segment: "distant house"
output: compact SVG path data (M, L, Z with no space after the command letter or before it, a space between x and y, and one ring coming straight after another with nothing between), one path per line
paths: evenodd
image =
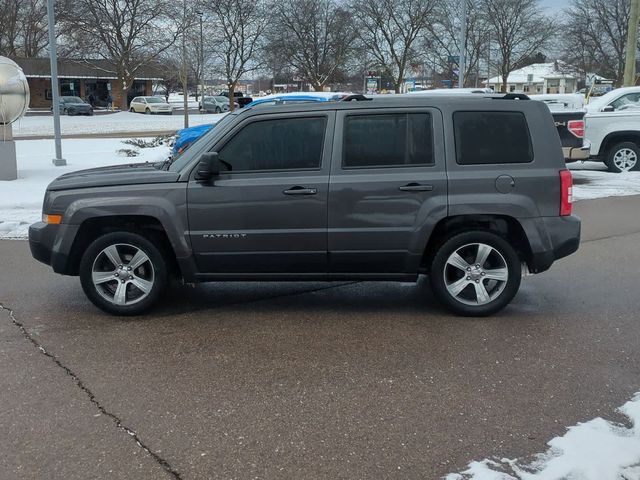
M92 100L93 106L105 106L107 97L113 89L117 79L113 62L106 60L84 60L58 59L58 72L61 95L66 96L78 96L88 101ZM29 84L31 96L30 108L50 108L52 103L50 62L49 58L30 58L26 59L14 58L13 60L22 68ZM139 72L128 95L129 100L135 96L142 95L152 95L152 82L161 80L161 76L157 67L143 67Z
M512 93L538 94L571 93L575 93L578 88L578 81L582 78L575 68L561 61L547 63L537 63L512 71L507 79L507 92ZM497 92L501 91L502 85L502 76L496 76L489 79L483 83Z

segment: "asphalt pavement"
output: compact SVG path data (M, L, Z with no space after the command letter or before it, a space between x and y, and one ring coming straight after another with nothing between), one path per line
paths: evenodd
M583 217L584 240L578 253L555 264L549 272L526 278L514 302L500 314L488 319L459 318L448 313L434 301L425 278L417 284L355 282L329 283L215 283L191 287L175 287L152 314L137 318L117 318L101 313L85 299L77 278L58 276L31 258L25 241L0 241L0 456L0 479L174 478L189 479L432 479L463 469L470 460L492 457L522 457L545 450L548 439L565 432L565 427L599 416L616 419L614 411L640 389L640 316L638 307L640 268L640 196L578 202L576 210Z

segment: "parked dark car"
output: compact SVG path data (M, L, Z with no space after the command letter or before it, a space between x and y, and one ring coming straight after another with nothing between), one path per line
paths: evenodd
M234 96L235 102L239 105L240 109L244 107L253 101L252 97L245 96L242 92L234 92ZM226 91L225 92L221 92L220 95L228 98L229 97L229 93L230 92Z
M87 115L92 116L94 112L92 106L88 103L83 100L79 97L71 96L63 96L59 98L60 104L60 113L64 115L74 116L75 115ZM53 106L51 109L53 110Z
M421 98L398 95L367 102L323 102L243 109L231 113L172 163L122 165L64 174L48 186L43 202L43 221L29 227L31 254L63 275L79 275L86 296L101 309L117 315L136 315L149 309L161 296L171 276L188 283L227 280L307 280L416 281L421 274L429 275L435 297L455 313L472 316L491 315L506 306L517 293L524 273L544 273L555 261L579 249L581 220L572 214L572 183L548 107L541 103L504 95L428 96Z

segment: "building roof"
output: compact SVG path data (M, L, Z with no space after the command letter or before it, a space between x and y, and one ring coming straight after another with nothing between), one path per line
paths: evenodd
M543 83L545 79L567 79L579 77L574 67L559 60L555 62L545 63L537 63L512 71L507 78L507 84ZM491 77L486 83L493 84L498 84L502 83L502 76Z
M113 61L102 59L58 59L58 76L61 78L80 78L103 79L117 79L115 65ZM50 58L12 58L22 69L26 77L31 78L50 78L51 74L50 69ZM162 80L160 66L150 65L141 67L135 78L138 80Z

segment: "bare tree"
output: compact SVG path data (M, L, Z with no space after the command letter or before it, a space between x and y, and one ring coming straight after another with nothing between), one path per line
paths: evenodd
M511 72L522 65L522 61L545 47L554 36L556 27L554 22L543 14L539 4L539 0L481 0L480 5L486 16L491 32L491 39L497 47L495 58L496 67L502 78L502 91L506 92L508 77Z
M565 15L568 20L564 26L563 33L566 60L578 66L585 74L597 72L610 78L621 84L623 77L630 5L628 0L573 0Z
M353 0L351 7L353 17L357 25L358 35L363 47L374 58L377 65L382 68L388 68L393 77L393 82L396 93L400 93L404 82L406 72L411 63L415 63L423 54L422 49L417 49L417 40L434 20L436 0L381 0L377 1L363 0Z
M184 28L184 17L169 0L69 0L62 6L60 18L67 47L63 53L79 56L89 62L86 58L104 58L114 63L112 71L118 79L113 95L115 104L126 110L128 103L127 95L139 70L154 63L160 55L172 46Z
M0 54L18 57L35 57L42 53L48 44L48 34L46 18L46 3L42 0L0 0Z
M285 0L275 5L276 15L270 34L270 49L278 54L307 82L311 84L314 90L321 91L327 82L334 80L347 63L348 56L352 52L355 35L351 14L334 0Z
M434 63L443 71L449 70L454 62L450 61L460 54L460 10L461 0L443 0L438 9L437 20L430 25L425 40L425 46L432 54ZM467 16L465 49L466 67L463 85L468 85L472 77L478 75L480 60L486 54L489 44L490 28L486 16L481 14L479 6L479 0L467 0Z
M232 112L234 108L234 92L239 80L248 73L257 69L260 65L259 51L262 46L269 19L265 0L212 0L206 3L206 10L214 28L214 49L212 59L218 71L225 79L229 94L229 106Z

